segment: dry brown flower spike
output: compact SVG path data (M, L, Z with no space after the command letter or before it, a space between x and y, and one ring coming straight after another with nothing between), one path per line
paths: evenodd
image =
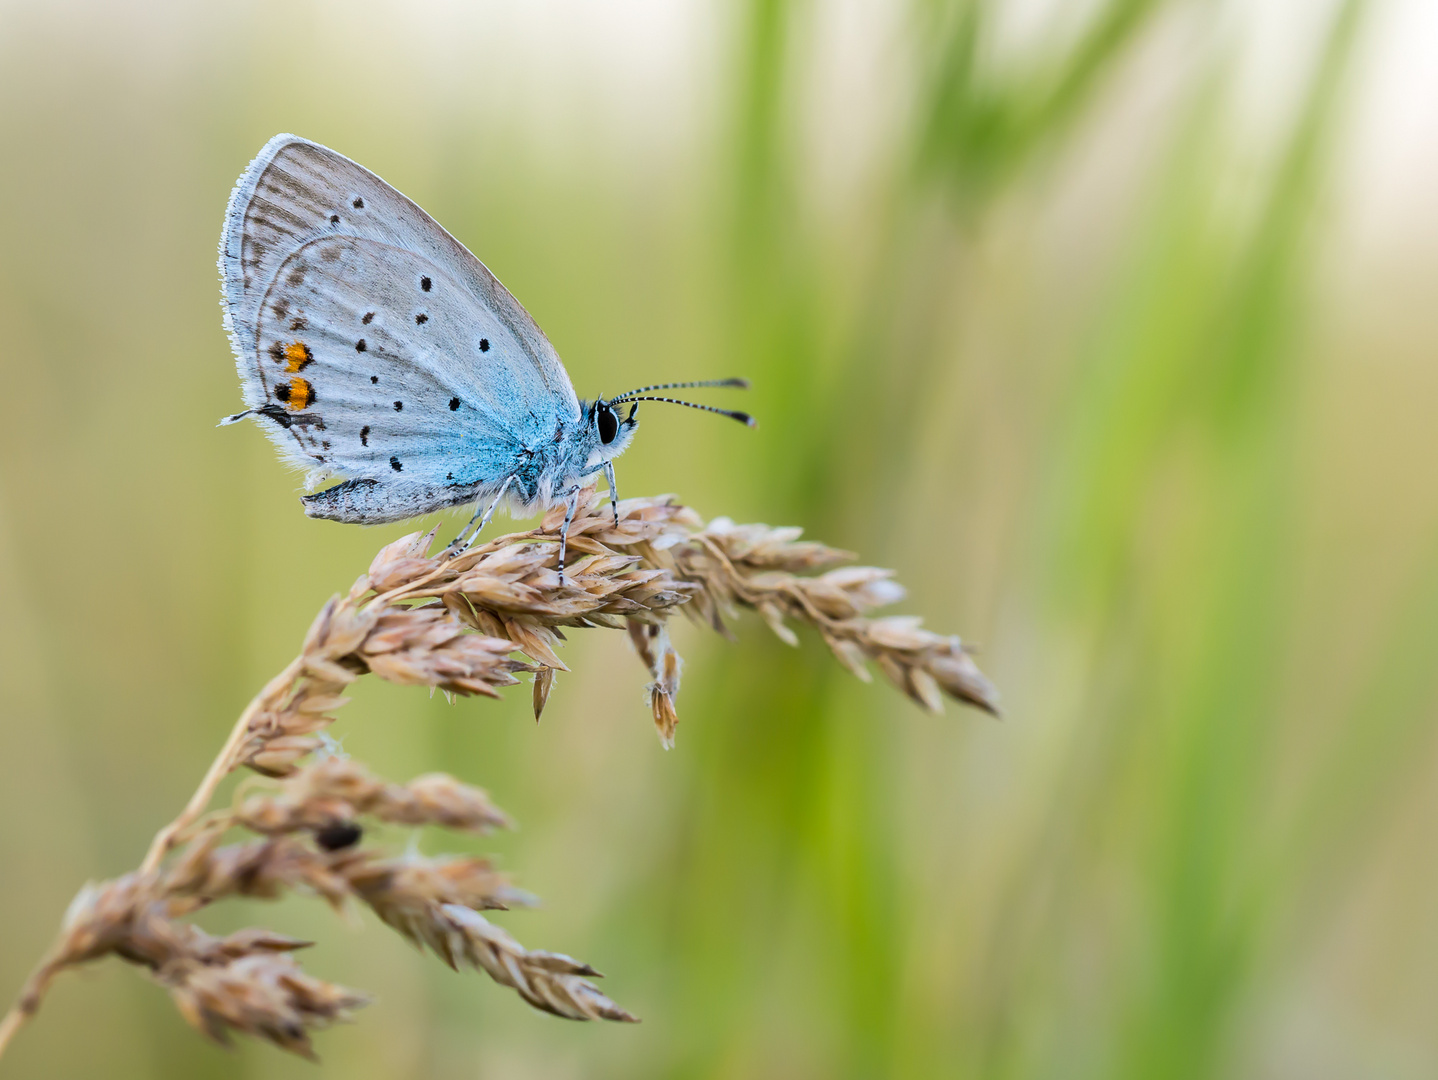
M940 711L945 695L997 714L997 695L958 639L923 630L914 618L869 616L904 595L887 570L849 566L850 554L799 538L799 530L703 519L671 498L625 500L614 514L592 488L583 493L567 537L572 559L562 579L556 569L562 507L533 531L504 536L452 558L428 553L435 534L414 533L384 547L346 595L332 598L312 623L299 654L246 708L185 809L157 835L139 869L116 880L88 885L75 897L55 942L0 1025L0 1053L38 1007L51 981L62 971L111 955L126 959L167 989L187 1022L219 1042L236 1032L264 1038L282 1049L313 1057L310 1032L349 1018L368 998L304 973L293 954L308 943L256 928L216 939L185 918L224 897L276 898L292 891L318 896L334 908L365 904L398 933L455 967L479 969L538 1009L575 1020L635 1020L597 989L593 967L558 953L527 949L479 912L527 905L532 900L482 858L387 853L372 841L373 825L432 826L483 833L509 823L484 792L441 773L393 784L334 751L325 733L349 686L368 673L393 683L492 697L530 672L536 719L542 713L556 672L568 670L556 654L566 628L624 629L652 678L648 690L654 724L664 747L674 745L682 664L667 627L676 610L721 632L741 607L755 610L783 642L798 643L791 622L813 626L845 667L867 682L871 661L893 684L926 709ZM242 768L269 780L228 809L208 811L222 781ZM236 829L253 839L221 844Z

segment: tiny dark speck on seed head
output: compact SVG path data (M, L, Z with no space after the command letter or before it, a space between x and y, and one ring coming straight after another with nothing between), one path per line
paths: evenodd
M426 292L431 291L432 285L431 279L427 276L421 276L420 283L421 289Z
M372 311L365 314L362 318L362 324L368 325L374 318L376 313Z
M363 835L363 829L358 825L349 821L335 821L315 830L315 840L318 846L327 851L337 851L357 844Z
M365 204L361 197L356 197L352 202L352 206L356 209L363 209Z
M391 456L390 461L391 468L395 471L398 472L402 471L402 465L397 456Z
M487 352L490 348L490 344L487 338L481 338L479 344L480 352Z
M403 410L403 403L400 399L393 402L394 411L398 412Z
M449 409L456 412L459 408L461 403L459 397L452 397L449 402Z
M359 339L355 345L355 351L358 353L366 352L367 346L365 339Z

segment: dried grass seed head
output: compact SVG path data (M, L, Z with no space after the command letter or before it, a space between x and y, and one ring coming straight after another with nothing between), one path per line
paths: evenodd
M403 785L382 780L356 761L333 755L308 765L285 780L277 794L251 796L237 811L236 822L253 831L268 835L320 829L364 814L389 823L412 826L431 825L480 833L511 825L508 819L491 801L486 792L442 773L425 774Z
M315 1056L309 1032L351 1018L352 1011L368 1003L368 996L309 975L286 953L256 952L213 965L185 958L158 971L157 978L168 988L182 1016L197 1029L223 1045L228 1043L231 1031L258 1037L313 1061Z
M348 881L333 870L328 856L291 837L280 836L269 839L216 847L212 837L192 843L164 873L160 886L165 895L194 898L206 903L231 896L274 900L290 891L309 892L322 898L335 909L341 908L351 891Z
M515 989L531 1006L572 1019L635 1019L583 978L599 974L592 968L561 954L526 950L509 935L480 916L477 911L531 902L531 898L508 885L507 881L483 860L458 858L428 859L414 855L392 860L355 859L346 872L356 892L382 920L418 946L428 948L453 968L471 967L486 972L500 984Z
M444 953L454 966L467 965L486 972L498 983L515 989L525 1001L537 1008L568 1019L637 1022L636 1018L606 996L586 978L600 976L593 968L561 954L527 950L510 935L468 907L446 903L438 911L434 930L445 938Z

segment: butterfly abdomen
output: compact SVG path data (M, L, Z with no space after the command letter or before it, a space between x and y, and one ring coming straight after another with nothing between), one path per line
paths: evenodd
M300 497L307 516L346 523L381 524L402 520L473 501L487 485L478 484L450 485L393 482L385 483L371 478L355 478L314 494Z

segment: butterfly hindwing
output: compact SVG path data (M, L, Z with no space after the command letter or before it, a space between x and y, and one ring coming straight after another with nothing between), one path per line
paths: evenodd
M413 203L361 166L323 147L287 135L269 142L242 177L231 198L220 254L228 325L248 406L293 462L343 477L366 479L369 504L382 509L388 490L404 516L467 499L504 479L523 447L578 414L578 403L558 355L528 314L480 262Z
M257 379L268 401L284 405L290 424L287 430L315 461L340 475L382 477L388 472L405 473L404 479L441 480L458 467L457 483L478 480L472 470L493 467L496 454L512 460L532 426L530 419L551 407L533 381L515 373L505 359L518 351L511 332L484 310L473 304L461 286L427 260L408 251L349 236L329 236L305 243L281 267L259 310Z

